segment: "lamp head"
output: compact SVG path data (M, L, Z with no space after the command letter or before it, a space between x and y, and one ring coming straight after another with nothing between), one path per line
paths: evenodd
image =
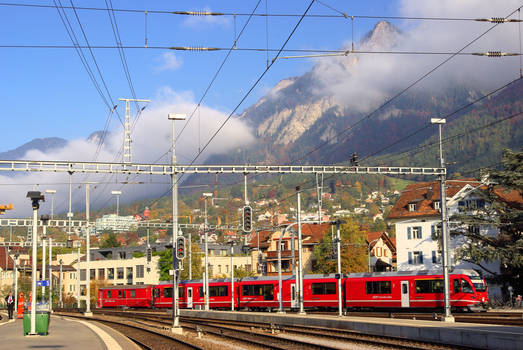
M168 115L168 119L171 120L185 120L186 118L186 114L182 114L170 113Z
M33 210L35 210L39 209L39 201L45 201L45 199L43 195L42 195L40 191L29 191L26 196L28 198L32 201L32 206Z

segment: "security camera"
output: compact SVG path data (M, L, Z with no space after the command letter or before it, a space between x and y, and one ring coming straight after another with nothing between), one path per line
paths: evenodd
M45 225L47 225L49 220L50 220L50 219L49 215L42 215L41 214L40 219L43 223Z
M43 195L42 195L40 191L29 191L26 196L28 199L29 197L32 202L32 206L33 210L35 210L39 209L39 201L45 201L45 199Z

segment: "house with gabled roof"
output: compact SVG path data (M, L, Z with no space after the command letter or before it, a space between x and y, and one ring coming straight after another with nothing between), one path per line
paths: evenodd
M375 271L377 272L388 271L392 271L396 269L396 242L395 238L391 238L386 231L380 231L376 232L367 232L367 241L369 257L369 272Z
M408 270L420 270L441 269L441 248L439 235L441 224L441 206L440 185L439 181L409 184L403 191L388 216L388 221L395 224L397 244L397 271ZM466 213L473 216L478 208L482 208L489 205L486 197L482 191L486 188L483 183L474 179L467 178L458 180L448 180L446 184L447 206L449 218L458 213ZM450 268L476 269L488 278L489 272L499 272L499 262L482 263L481 266L461 260L457 260L456 252L458 248L468 243L464 237L452 237L449 243ZM468 226L468 230L476 230L478 234L495 236L499 232L497 227L487 226L476 227ZM523 202L521 196L513 191L504 192L500 190L494 193L507 200Z

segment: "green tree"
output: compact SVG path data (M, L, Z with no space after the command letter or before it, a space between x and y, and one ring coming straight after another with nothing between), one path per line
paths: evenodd
M119 241L118 242L117 237L115 233L110 233L100 246L102 248L111 248L120 247L121 245Z
M463 245L458 251L458 258L475 264L495 276L496 280L504 285L512 284L516 291L523 291L523 239L523 151L516 152L505 150L502 157L503 170L485 169L483 174L488 176L488 185L480 189L480 194L484 196L486 204L484 207L476 208L473 215L465 210L452 217L451 221L459 223L451 228L451 235L463 237L468 244ZM482 265L486 262L500 262L501 270L499 274L489 270ZM488 235L482 230L477 230L478 227L497 227L499 231L498 235Z
M342 273L362 272L367 270L368 262L367 247L365 233L361 231L358 224L351 218L345 218L346 224L340 225L341 251L341 267ZM316 262L314 272L319 273L337 273L337 261L334 253L336 244L333 241L330 233L324 235L321 243L314 247L314 254L316 258Z
M160 257L158 265L160 272L160 281L169 281L173 279L169 274L169 270L171 270L173 261L172 256L172 249L166 249L158 254ZM192 246L192 279L198 279L202 278L203 274L204 267L202 263L202 252L199 248L197 243L193 241ZM188 262L188 257L187 255L183 262L183 270L181 271L180 280L187 280L189 277L189 270L187 266ZM187 253L188 255L188 248Z
M247 277L254 277L255 275L254 271L248 271L243 267L236 267L234 270L234 278L237 279L241 279Z

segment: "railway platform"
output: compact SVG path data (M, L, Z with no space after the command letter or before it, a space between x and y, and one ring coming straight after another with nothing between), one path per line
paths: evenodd
M447 323L439 321L431 321L404 319L392 319L348 316L340 317L328 315L320 315L310 314L306 315L247 312L181 310L181 316L190 317L249 322L256 322L283 326L303 326L342 329L380 336L396 337L405 339L439 343L464 347L483 349L520 349L523 342L523 327L483 324L461 323Z
M32 349L39 348L50 349L101 350L105 349L112 350L136 350L140 349L137 345L124 336L108 327L96 322L79 321L74 319L60 316L52 315L49 327L49 334L46 336L23 336L23 323L21 319L12 320L0 323L0 349Z

